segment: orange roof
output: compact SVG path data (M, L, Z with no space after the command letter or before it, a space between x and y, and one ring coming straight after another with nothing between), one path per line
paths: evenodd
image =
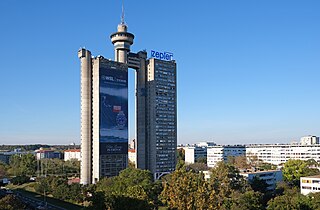
M63 152L80 152L80 149L68 149L70 150L66 150Z

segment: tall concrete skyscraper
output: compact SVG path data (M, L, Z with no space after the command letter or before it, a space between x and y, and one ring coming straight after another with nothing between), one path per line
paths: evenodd
M146 59L146 68L137 74L137 126L137 146L136 150L137 154L137 167L150 170L153 174L155 179L159 179L164 175L172 172L175 170L176 160L177 136L177 103L176 80L176 64L174 60L167 61L154 58Z
M102 56L92 57L91 52L85 49L80 49L77 54L81 61L81 156L81 178L80 183L85 184L95 183L102 177L116 176L119 172L127 167L128 161L128 76L127 55L130 50L130 46L133 42L134 36L127 32L127 27L123 20L118 26L118 31L111 35L112 42L115 46L116 61L112 61L104 58Z
M114 176L127 167L128 159L128 67L136 70L136 136L137 168L150 170L156 179L175 170L176 160L177 128L176 62L172 59L172 54L155 52L153 50L148 60L146 50L135 53L130 52L130 47L133 43L134 35L127 31L127 26L124 21L124 12L122 18L116 32L110 35L112 44L114 45L115 61L108 60L101 56L92 57L91 52L85 49L81 49L77 52L81 62L81 175L80 183L85 184L95 183L102 177Z

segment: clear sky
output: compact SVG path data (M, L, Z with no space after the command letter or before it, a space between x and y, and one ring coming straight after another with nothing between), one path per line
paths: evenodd
M141 0L137 1L125 0L125 18L131 33L135 34L135 42L131 49L135 52L143 49L173 52L178 65L178 143L191 143L201 141L214 141L221 144L290 142L308 134L320 135L320 4L320 0L240 0L174 1L170 0L154 1ZM80 63L76 53L80 47L86 47L94 54L113 59L113 47L109 38L110 33L115 32L121 16L121 0L116 0L56 0L52 1L36 0L0 0L0 98L0 144L26 144L33 143L66 144L73 142L80 143ZM130 75L131 132L133 125L134 79L132 69Z

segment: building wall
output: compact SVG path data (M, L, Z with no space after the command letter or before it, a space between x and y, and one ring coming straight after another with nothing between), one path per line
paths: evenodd
M320 192L320 176L314 176L310 177L301 177L300 180L300 186L301 194L306 195L310 193L313 193Z
M100 93L99 89L100 85L99 76L100 76L99 72L100 58L97 57L92 59L92 63L93 67L92 68L92 158L92 183L96 183L99 180L100 176L100 151L99 153L100 148L100 144L99 140L100 138L99 134L100 108L99 104L100 102Z
M195 163L198 158L203 157L207 157L207 147L186 147L182 149L186 150L185 151L185 163L187 164L191 164Z
M73 159L75 159L81 161L81 154L80 150L68 150L64 152L64 160L67 161Z
M185 152L185 163L187 164L191 164L195 162L195 147L187 147L183 148Z
M276 185L277 183L282 181L283 179L281 170L271 170L269 171L260 171L256 172L240 173L242 176L246 177L249 182L253 180L256 177L260 179L265 181L269 186L268 185L267 190L274 190L276 189Z
M109 73L116 72L121 69L127 73L127 65L105 59L101 56L91 58L91 54L87 51L83 49L79 51L82 69L81 80L81 117L81 179L81 183L84 184L96 183L101 177L118 175L119 172L127 167L128 160L128 156L127 152L128 148L128 141L120 143L126 146L123 153L119 151L113 152L120 147L115 146L117 140L112 140L113 143L109 145L109 138L106 143L105 147L102 147L100 137L101 133L100 128L101 127L100 122L105 119L101 117L102 108L100 108L100 90L101 92L100 83L101 76L100 72L102 67L107 68L103 71L111 72ZM127 131L127 126L124 128L115 128L114 133ZM117 92L116 88L110 91L112 91L111 97L116 97ZM123 104L119 107L127 107L127 105ZM86 58L90 55L90 61ZM102 155L101 150L105 150ZM119 122L117 121L117 126L119 126ZM108 146L113 148L109 150ZM109 86L107 82L105 86ZM119 82L120 80L114 81ZM126 116L126 121L128 117Z
M147 138L148 146L147 150L148 164L148 169L153 173L155 178L158 179L163 175L171 172L175 170L176 160L177 134L177 112L176 73L176 63L173 61L164 61L152 58L148 60L147 71Z
M256 156L259 160L276 165L281 165L288 161L290 159L295 159L306 160L313 159L319 163L320 163L320 145L294 145L284 144L280 144L278 145L251 145L246 147L246 155L249 156Z
M235 157L237 156L241 156L246 154L246 150L245 146L213 146L207 148L207 163L208 167L215 167L216 164L221 161L227 161L229 156Z
M81 184L90 184L92 179L92 123L91 119L92 115L92 94L91 86L92 84L92 73L91 52L81 48L78 52L78 56L81 62L81 153L82 157L80 169L81 173L80 174Z
M138 57L140 61L139 69L136 72L136 129L136 137L137 139L136 144L137 168L144 169L148 169L149 161L149 143L147 136L148 136L147 121L147 67L146 60L147 56L146 52L139 52Z

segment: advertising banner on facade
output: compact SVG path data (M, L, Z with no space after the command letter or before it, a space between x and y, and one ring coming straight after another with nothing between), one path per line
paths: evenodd
M127 154L128 150L128 76L127 69L122 68L118 65L113 66L107 65L101 65L100 68L100 136L100 154Z

